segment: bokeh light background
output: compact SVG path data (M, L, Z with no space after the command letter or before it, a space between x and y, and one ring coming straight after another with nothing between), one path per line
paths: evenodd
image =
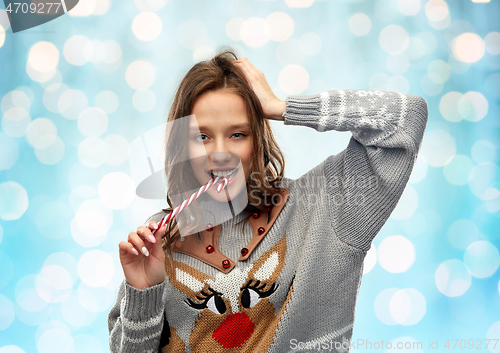
M121 1L82 0L70 13L36 28L13 34L4 9L0 10L0 342L0 353L109 352L106 318L123 275L118 256L118 243L166 203L137 198L128 162L128 145L140 134L162 123L181 78L194 63L212 56L222 46L229 45L263 71L277 96L317 94L327 89L370 89L422 95L429 104L429 119L419 158L399 204L374 241L367 256L357 305L353 340L422 342L425 352L429 341L439 340L439 352L447 339L500 339L499 263L500 213L499 147L500 53L500 1L442 0L318 1L309 0L237 1L150 0ZM286 176L294 179L347 146L351 132L318 132L306 127L287 127L275 121L271 122L287 159ZM500 352L500 344L491 344L486 351Z

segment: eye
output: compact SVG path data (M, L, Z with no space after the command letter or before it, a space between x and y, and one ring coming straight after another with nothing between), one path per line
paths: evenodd
M201 291L199 296L195 296L200 302L196 302L187 297L186 302L189 306L199 310L203 310L206 308L218 315L226 312L226 306L224 301L221 296L221 294L215 291L211 287L206 290Z
M226 310L226 306L222 298L218 294L214 294L214 295L210 297L206 303L206 306L208 309L216 314L223 314Z
M255 281L251 280L242 288L241 297L241 303L244 308L252 308L258 303L261 298L266 298L275 292L278 286L276 283L272 284L270 288L267 290L264 289L267 287L266 283L261 283L259 280Z
M259 294L255 290L247 288L245 288L242 293L241 299L241 303L244 308L252 308L258 303L261 298Z
M207 139L201 139L201 137L207 137L206 135L202 134L200 135L198 135L194 136L194 140L199 141L204 141Z
M238 135L241 135L236 137L239 138L240 138L245 136L247 136L241 133L234 133L236 134L233 134L233 136Z

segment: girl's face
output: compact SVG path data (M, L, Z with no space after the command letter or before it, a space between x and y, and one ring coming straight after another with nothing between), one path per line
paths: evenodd
M250 173L250 164L253 147L253 138L246 109L245 101L239 95L226 91L219 90L207 92L197 98L191 113L197 118L191 117L188 147L189 156L194 173L200 184L204 185L214 176L228 175L229 181L226 189L231 199L235 198L245 187ZM224 190L219 193L215 192L217 187L213 186L206 191L214 200L227 203L228 199Z

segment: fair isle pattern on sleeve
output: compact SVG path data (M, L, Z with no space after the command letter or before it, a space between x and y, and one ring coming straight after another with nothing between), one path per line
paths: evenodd
M126 335L123 337L128 341L137 344L141 344L147 341L153 340L161 335L162 329L161 327L160 329L146 336L138 338L131 338Z
M164 283L148 288L141 290L131 287L124 279L120 286L115 304L108 316L108 326L113 328L110 333L110 352L117 352L127 353L138 352L158 352L158 348L162 331L164 325L163 314L165 304L163 300Z
M160 312L158 315L146 321L142 322L135 322L123 317L122 320L125 327L131 330L141 330L148 329L152 327L157 326L161 323L162 319L163 312Z
M320 131L352 131L352 137L346 149L339 154L329 157L325 166L325 173L331 205L332 225L338 237L347 243L365 251L369 249L372 240L389 217L396 205L408 181L419 150L427 120L427 103L422 97L415 95L406 95L395 92L352 90L331 90L314 96L296 96L287 98L287 107L285 115L285 125L305 125Z
M294 124L294 120L302 119L305 125L313 128L320 132L332 130L343 131L351 131L354 137L364 140L363 136L368 136L374 133L378 137L370 143L376 143L386 138L393 133L402 125L406 111L406 95L394 92L352 90L338 90L336 91L327 91L315 96L305 96L289 97L287 101L290 106L287 110L285 125ZM308 119L303 119L303 113L308 113Z

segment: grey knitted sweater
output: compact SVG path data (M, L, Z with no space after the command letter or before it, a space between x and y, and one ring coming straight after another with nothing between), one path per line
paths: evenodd
M285 178L281 186L285 197L275 211L255 220L256 224L242 223L248 214L244 211L217 227L218 239L203 234L203 240L218 246L216 255L230 260L229 270L210 264L210 258L175 251L163 283L141 290L133 288L124 280L119 288L116 301L108 315L111 352L259 352L332 351L347 352L353 329L356 299L362 275L363 261L373 239L391 214L404 190L417 157L427 121L427 103L422 97L391 92L355 90L330 90L314 96L291 96L286 99L285 125L307 126L319 131L351 131L353 135L343 152L331 156L296 180ZM160 212L147 219L159 220L165 215ZM252 251L243 256L242 249L251 245Z

